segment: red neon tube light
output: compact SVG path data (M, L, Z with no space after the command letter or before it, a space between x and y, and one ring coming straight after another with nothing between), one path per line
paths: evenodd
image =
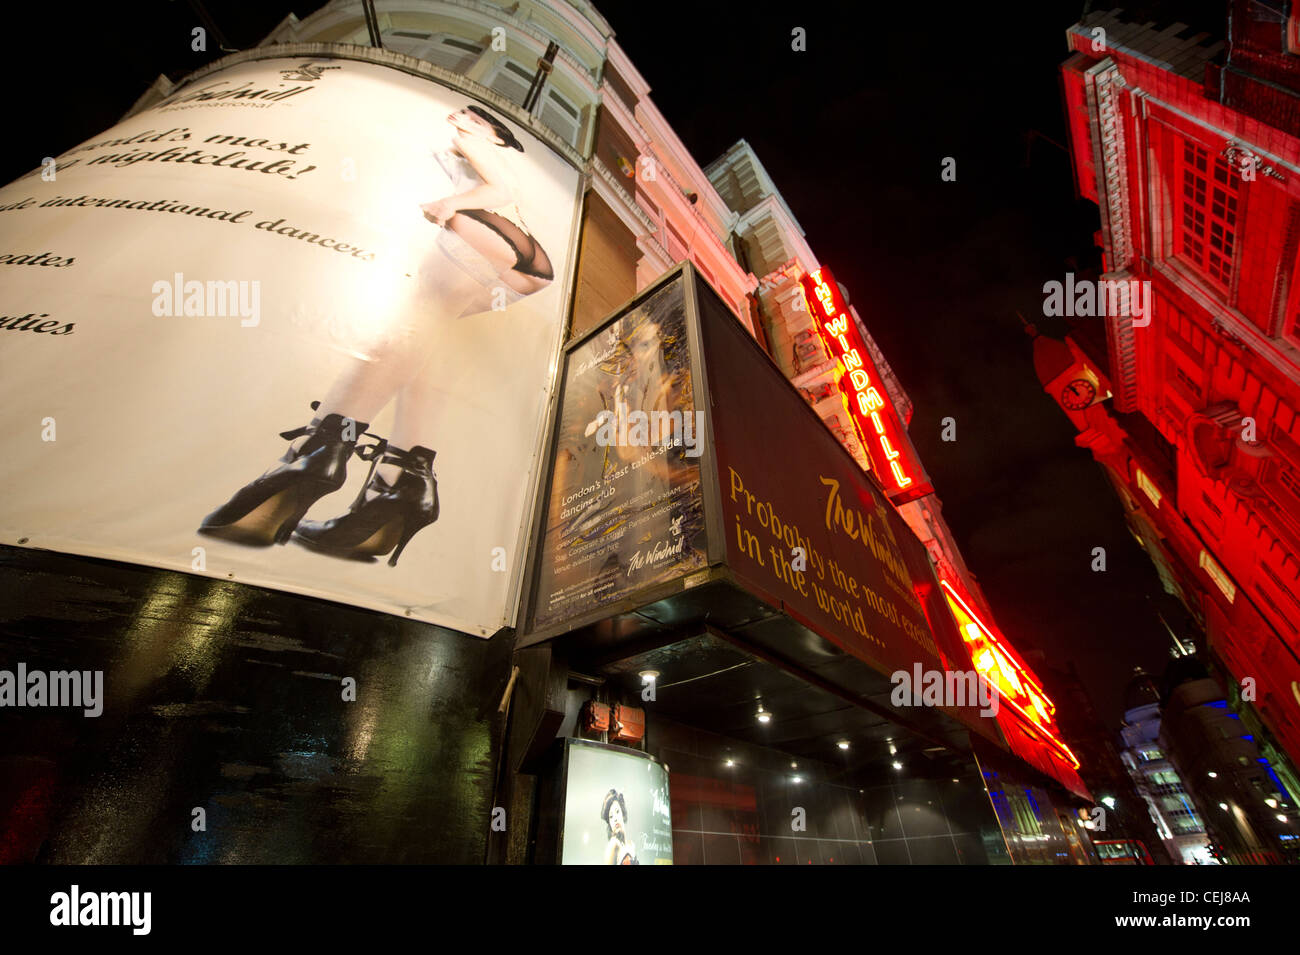
M904 457L910 446L901 433L901 426L862 338L828 269L822 268L801 277L803 293L823 344L829 356L837 362L837 383L842 393L845 408L860 441L891 494L918 490L912 486L921 470L910 454Z
M1048 743L1076 769L1081 765L1068 746L1056 735L1053 726L1056 707L1031 671L1020 663L1016 654L985 625L947 580L940 580L941 585L958 621L963 638L969 646L973 663L978 671L997 686L1002 697L1027 723L1044 736Z

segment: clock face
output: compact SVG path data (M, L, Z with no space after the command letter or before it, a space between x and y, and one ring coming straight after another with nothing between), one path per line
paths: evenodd
M1081 378L1069 382L1061 392L1061 402L1064 407L1070 410L1081 410L1091 405L1096 397L1096 387L1089 379Z

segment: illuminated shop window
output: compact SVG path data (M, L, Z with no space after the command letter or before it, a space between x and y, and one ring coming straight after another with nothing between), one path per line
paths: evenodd
M1137 485L1156 507L1160 506L1162 495L1156 486L1142 470L1140 468L1135 469Z
M1185 139L1179 161L1177 184L1180 193L1178 223L1175 235L1175 254L1226 291L1231 281L1235 253L1238 212L1238 177L1226 162L1216 157L1212 161L1206 150Z
M1233 602L1235 598L1236 587L1224 572L1205 550L1200 550L1198 564L1204 570L1220 590L1229 603Z

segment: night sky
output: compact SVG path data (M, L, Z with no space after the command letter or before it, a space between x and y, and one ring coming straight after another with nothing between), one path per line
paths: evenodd
M1073 445L1074 428L1034 377L1031 342L1016 314L1042 319L1042 283L1096 263L1097 209L1074 195L1066 144L1058 68L1067 55L1064 34L1083 9L1080 1L1035 0L1007 6L962 3L814 5L597 3L652 89L651 96L701 166L743 137L753 146L799 221L813 250L843 285L916 405L911 434L944 504L944 512L1007 637L1024 655L1040 648L1053 665L1075 664L1103 719L1116 726L1122 714L1122 692L1135 664L1160 673L1171 642L1154 613L1162 591L1153 567L1124 526L1118 501L1088 452ZM80 38L38 73L5 58L11 134L0 172L5 182L114 124L161 71L176 79L223 54L210 37L207 53L190 50L190 29L200 22L187 2L133 3L129 17L113 4L91 6L64 25ZM230 50L254 45L292 9L303 18L320 4L206 3ZM11 42L45 43L55 13L22 5L6 11ZM956 418L957 441L940 441L941 418ZM956 158L957 182L940 181L942 158ZM1107 550L1107 572L1090 570L1092 548ZM807 52L791 51L792 28L807 30ZM871 11L867 20L837 10Z

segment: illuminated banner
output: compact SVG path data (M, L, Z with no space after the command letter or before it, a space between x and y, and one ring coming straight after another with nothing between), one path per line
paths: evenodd
M0 190L0 487L0 541L186 571L360 605L485 636L514 623L521 545L560 338L579 183L579 172L526 130L459 92L392 68L350 59L284 59L272 55L207 72L160 102Z
M673 861L673 837L668 770L647 754L625 748L571 738L566 740L565 754L562 839L559 862L564 865L671 865Z
M970 605L946 579L941 584L950 609L965 642L976 671L996 687L1004 707L999 714L998 719L1007 742L1018 755L1080 795L1087 796L1087 789L1077 775L1079 761L1061 737L1054 718L1056 708L1031 670L1020 661L1017 654L982 621Z
M801 284L808 307L827 352L838 364L837 379L847 413L879 479L894 502L901 503L930 493L932 489L900 419L893 408L886 390L852 317L829 270L822 268L801 277Z

